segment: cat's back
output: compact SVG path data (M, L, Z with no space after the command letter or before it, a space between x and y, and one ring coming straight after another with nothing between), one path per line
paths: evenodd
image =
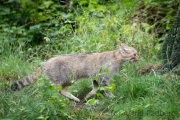
M73 64L84 61L90 57L87 57L91 54L64 54L66 55L61 55L53 57L46 61L44 65L47 66L51 66L56 65L54 66L69 64Z

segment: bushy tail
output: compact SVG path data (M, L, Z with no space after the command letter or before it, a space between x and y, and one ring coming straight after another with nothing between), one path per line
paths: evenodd
M16 82L11 85L10 89L14 91L18 90L24 87L32 84L36 82L37 78L42 74L42 67L39 67L37 71L34 73L26 77L21 80Z

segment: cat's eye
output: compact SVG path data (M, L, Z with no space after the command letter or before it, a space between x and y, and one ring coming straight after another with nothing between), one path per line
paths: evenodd
M135 56L140 56L137 54L137 53L133 55Z

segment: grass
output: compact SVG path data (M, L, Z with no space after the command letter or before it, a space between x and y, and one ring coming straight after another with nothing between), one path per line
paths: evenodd
M0 106L0 119L52 119L50 120L59 119L75 119L79 120L88 119L114 119L112 120L121 119L138 119L149 120L153 119L157 120L162 119L171 119L175 120L180 118L179 98L180 88L179 90L180 83L177 78L171 75L163 76L156 74L151 73L146 75L140 75L134 70L137 69L137 65L141 65L141 61L133 65L125 65L119 73L115 75L111 82L113 85L114 83L116 87L114 93L116 97L112 99L108 98L102 98L98 96L94 96L95 103L90 104L86 104L83 109L78 108L74 107L74 103L70 100L58 94L58 89L55 85L51 85L47 79L42 77L38 80L37 84L27 87L19 91L15 92L8 92L1 91ZM78 96L82 99L85 94L91 90L91 84L90 80L85 80L75 83L70 89L74 95ZM5 83L1 81L1 84L5 84ZM171 78L168 77L171 76Z
M78 30L71 36L58 43L58 45L45 43L44 49L42 45L40 49L36 48L32 48L26 54L22 54L22 50L14 52L16 46L11 50L5 54L1 55L0 62L0 96L0 119L17 120L25 119L54 120L56 119L61 120L69 119L78 120L85 120L83 119L92 120L96 119L103 120L110 120L108 119L117 120L119 119L124 120L128 119L131 120L153 120L176 120L180 119L180 110L179 106L180 92L180 85L179 76L174 75L171 73L166 74L166 76L160 75L156 72L152 72L144 75L141 75L138 71L149 64L155 64L159 61L156 57L157 52L159 49L159 45L152 47L156 40L149 32L141 30L138 26L138 24L131 25L127 25L123 12L118 11L112 14L110 13L100 19L94 16L89 16L88 13L84 13L84 16L77 16L77 20L80 21ZM115 85L114 95L117 97L111 99L102 97L100 92L84 105L83 109L75 107L75 103L59 94L58 92L61 88L58 87L49 83L47 79L43 77L38 80L36 84L26 87L20 91L12 92L5 92L3 89L14 81L19 79L33 72L41 61L39 57L33 57L33 55L37 56L41 56L42 52L49 57L53 56L54 53L75 53L98 52L109 50L118 49L120 43L124 42L131 46L135 47L139 51L140 57L140 61L132 65L133 64L125 64L119 73L116 74L111 81L111 85ZM69 88L73 94L82 99L91 89L91 83L89 79L83 81L79 81ZM61 47L61 50L52 48L58 48L55 46Z

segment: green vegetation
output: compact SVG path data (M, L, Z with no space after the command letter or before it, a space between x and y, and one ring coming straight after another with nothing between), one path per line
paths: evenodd
M26 0L19 3L14 0L7 2L2 2L0 10L0 64L0 119L27 119L52 120L56 119L61 120L71 119L76 120L92 120L97 119L104 120L108 119L117 120L124 120L128 119L133 120L160 120L173 120L180 119L180 83L178 75L171 73L161 75L153 69L148 74L141 74L141 70L150 64L158 65L161 61L157 55L168 31L174 20L176 9L178 5L177 1L163 1L144 0L143 7L141 3L135 4L138 1L131 2L124 0L120 2L115 0L108 2L105 0L99 0L100 2L93 0L89 1L81 0L75 0L71 4L71 8L67 9L56 1L52 1L40 0L35 2L32 0ZM119 72L113 78L111 82L111 89L116 97L112 99L108 98L104 98L100 91L81 108L77 107L74 102L60 95L57 91L62 88L48 82L50 81L43 77L39 78L36 84L26 87L20 91L12 92L5 91L5 88L17 80L33 72L44 61L53 56L61 54L87 53L92 52L99 52L117 49L122 42L139 50L140 59L137 63L133 64L126 63ZM91 90L91 83L89 79L83 81L79 81L69 88L73 94L83 99L84 95ZM150 11L151 6L157 5L161 14L155 15L162 18L157 21L145 20L142 22L135 22L138 11L144 10L144 16L138 16L143 19L145 15L154 16L154 11ZM164 32L155 30L160 28L165 28ZM163 6L168 5L168 10Z

